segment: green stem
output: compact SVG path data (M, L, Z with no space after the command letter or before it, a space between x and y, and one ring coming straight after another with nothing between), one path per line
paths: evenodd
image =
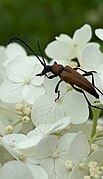
M91 138L95 135L96 131L97 122L100 112L100 110L94 108L93 110L92 108L93 118L93 122L91 134Z
M23 121L21 119L19 120L14 124L11 126L14 127Z

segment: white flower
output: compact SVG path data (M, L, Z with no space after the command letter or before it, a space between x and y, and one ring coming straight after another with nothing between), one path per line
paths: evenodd
M78 124L83 123L87 120L89 116L89 112L88 105L83 95L73 90L66 93L66 92L63 87L63 85L67 85L63 82L61 83L60 88L60 95L59 99L55 100L57 98L57 94L54 93L56 85L59 80L59 78L56 78L52 80L45 79L45 83L43 84L46 84L45 88L46 94L43 95L36 100L33 105L32 112L32 119L31 119L34 124L35 125L37 126L43 124L53 123L62 118L68 116L70 116L71 120L71 123Z
M31 162L36 162L37 160L38 164L39 162L41 167L45 169L48 174L49 178L50 179L55 179L53 178L62 179L67 179L69 177L70 171L71 170L67 170L65 166L65 163L68 158L69 148L72 141L75 136L75 134L71 133L70 134L66 134L59 139L55 136L50 136L43 138L37 146L34 157L31 158Z
M55 38L57 39L49 44L48 45L45 50L46 54L51 58L58 61L58 62L62 62L62 63L67 65L68 64L69 64L71 59L76 58L81 59L84 48L88 45L88 41L90 40L92 35L91 28L88 24L85 24L84 26L79 29L76 30L73 36L73 38L72 38L69 36L65 34L62 34L58 37ZM95 43L94 43L95 45L97 44Z
M42 167L47 171L49 178L50 179L55 179L53 178L60 179L68 179L71 171L75 164L79 162L79 160L85 160L85 159L88 155L90 150L89 147L86 137L83 133L84 132L79 132L78 134L72 133L68 133L59 138L55 136L52 135L52 136L45 137L40 141L36 147L34 156L32 157L31 158L31 162L35 161L33 162L35 163L36 161L41 164L39 165ZM29 160L30 161L30 157Z
M36 60L32 61L31 57L23 57L23 56L19 58L17 57L11 62L9 63L6 69L7 78L9 78L3 82L0 87L0 99L5 102L10 103L16 103L21 102L24 100L29 103L32 104L33 102L38 96L43 94L44 92L44 90L42 86L44 78L42 76L41 78L36 76L34 76L42 70L42 66L36 63Z
M96 178L101 179L103 176L103 165L102 167L103 161L103 149L98 149L92 153L88 157L85 161L81 162L81 161L76 165L75 166L72 171L70 175L70 179L86 179L86 177L91 179L92 178Z

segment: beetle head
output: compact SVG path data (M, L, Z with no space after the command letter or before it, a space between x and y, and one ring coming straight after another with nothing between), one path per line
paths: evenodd
M44 67L43 71L39 74L35 75L37 76L41 76L45 75L50 72L52 72L52 66L55 64L57 64L57 62L53 62L55 63L51 66L50 65L46 65L46 63L43 65Z
M41 76L45 75L49 72L51 72L51 66L49 65L45 65L43 71L35 76Z

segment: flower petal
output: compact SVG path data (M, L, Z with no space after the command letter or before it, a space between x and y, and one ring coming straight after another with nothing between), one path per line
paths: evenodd
M2 145L14 158L19 159L20 156L22 156L22 153L18 150L17 149L15 146L16 146L16 144L22 141L27 139L27 137L25 135L21 134L10 134L5 136L1 138L0 137L0 142Z
M60 136L59 142L57 148L59 152L66 152L64 151L68 152L71 144L74 139L76 135L75 133L68 133L64 134L61 138Z
M89 155L90 151L90 147L87 139L84 133L80 131L78 134L77 132L77 134L73 140L70 146L69 151L69 160L72 160L74 162L85 161L86 157ZM74 150L77 149L79 150Z
M23 134L18 134L14 133L16 134L9 134L5 136L4 135L1 139L2 142L7 143L7 144L12 146L13 144L15 147L15 143L16 144L27 139L27 137Z
M60 34L59 37L56 37L56 40L66 43L71 44L73 43L72 38L66 34Z
M31 104L33 104L33 103L37 98L43 94L44 94L44 89L42 85L38 86L29 85L25 85L23 89L23 97L25 101Z
M49 178L52 179L68 179L69 177L70 171L65 168L64 161L62 157L60 159L60 157L56 160L52 159L54 158L49 158L41 161L40 165L45 169L48 174Z
M29 138L35 137L39 136L37 137L42 137L46 135L49 129L51 128L52 124L42 124L44 125L39 125L41 126L37 127L29 132L27 135Z
M60 41L55 41L57 40L54 41L47 45L46 49L45 50L46 55L53 59L60 61L62 60L66 60L70 58L71 56L72 47L71 44L70 44L66 42Z
M25 82L26 80L30 80L31 75L33 74L33 69L34 67L32 63L30 62L29 61L30 57L24 56L17 56L13 61L9 63L7 67L6 72L8 79L9 79L14 82Z
M32 121L34 124L34 125L38 126L38 125L51 123L51 124L55 122L65 116L65 111L64 113L65 109L63 107L62 99L59 105L59 102L55 102L54 98L53 98L49 95L46 94L41 96L35 101L34 102L32 110Z
M15 83L10 82L12 81L7 80L5 81L4 81L0 87L0 99L5 102L10 103L18 103L22 101L23 99L23 88L22 84L18 83L17 84Z
M53 151L55 151L57 143L58 143L58 137L53 135L49 136L47 136L41 139L37 146L36 147L35 155L35 159L41 159L39 160L47 158L51 156Z
M43 68L40 64L36 64L33 71L33 77L31 81L31 83L34 85L38 85L36 86L43 84L44 80L44 76L39 77L41 76L35 76L38 74L42 72Z
M9 60L13 60L16 56L21 55L25 55L26 56L27 55L26 50L19 44L14 42L12 43L11 43L7 46L6 53Z
M22 153L26 156L33 156L33 155L35 152L35 147L43 137L38 135L39 136L35 136L31 138L27 138L27 139L20 142L16 144L16 148Z
M32 179L34 179L33 175L30 169L21 161L16 161L12 160L12 161L7 162L1 167L0 172L0 178L3 179L14 179L14 178L18 179L22 178L29 179L27 178Z
M64 104L66 116L67 115L71 117L71 123L74 124L81 124L87 121L87 120L89 116L89 110L87 102L82 93L81 95L80 93L73 90L71 91L70 91L64 96L64 100L65 106Z
M60 77L52 78L54 79L49 79L46 77L45 76L43 87L44 85L45 92L51 96L53 97L54 95L54 100L57 96L57 92L56 94L55 91L57 84L60 80ZM64 95L67 91L67 84L63 81L62 81L59 86L59 89L58 89L60 92L60 97L64 96Z
M68 179L83 179L85 175L86 175L88 171L80 169L79 164L78 164L74 166L71 172L69 177L71 177Z
M103 41L103 29L99 28L100 29L96 29L95 32L96 36Z
M97 70L98 68L102 63L102 54L98 47L97 47L93 45L89 46L87 46L84 50L82 57L82 65L84 69L89 71L92 70Z
M91 161L97 162L102 165L103 163L103 157L102 159L103 155L103 149L101 148L102 149L98 149L92 153L91 152L91 156L90 154L88 158L86 161L86 163L90 162Z
M79 43L80 45L83 44L87 43L91 38L92 34L90 25L86 24L85 25L81 27L81 28L76 30L73 37L73 40Z
M69 125L71 120L69 116L67 116L57 121L52 125L50 129L49 128L47 134L51 134L56 133L61 131Z
M31 170L34 177L33 179L48 179L48 176L46 172L43 168L38 165L34 165L26 162L26 164L30 169ZM30 179L30 178L29 177L29 179Z

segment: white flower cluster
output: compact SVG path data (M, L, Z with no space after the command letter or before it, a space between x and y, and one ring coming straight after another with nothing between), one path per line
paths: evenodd
M76 30L72 38L66 34L62 34L47 46L45 50L47 56L52 59L49 65L56 60L58 64L67 65L77 68L78 63L79 67L78 73L89 81L98 95L98 99L85 91L81 93L73 88L69 83L68 72L65 74L67 75L59 86L58 95L56 92L56 87L60 78L59 76L49 79L50 76L39 76L43 70L44 59L40 56L39 59L35 56L28 55L23 47L17 43L13 42L6 47L0 45L0 179L23 179L21 178L30 179L103 179L103 124L102 119L98 120L100 115L101 110L103 103L103 54L98 43L90 42L92 35L92 31L90 26L87 24ZM97 37L103 40L103 30L98 28L95 32ZM90 121L90 113L89 104L91 104L92 113L93 119ZM80 89L75 85L76 89Z

